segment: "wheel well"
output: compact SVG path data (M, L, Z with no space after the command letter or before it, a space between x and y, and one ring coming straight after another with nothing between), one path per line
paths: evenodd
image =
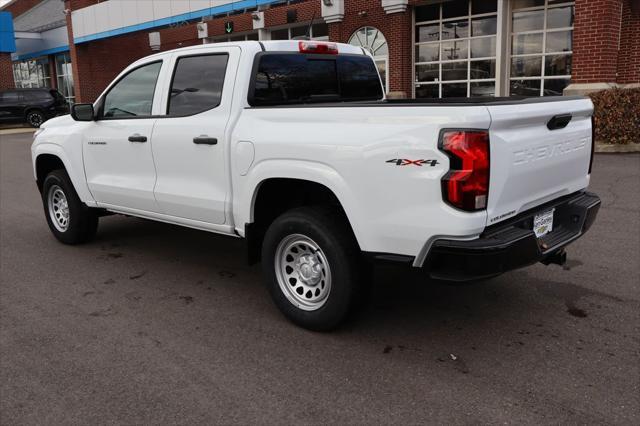
M249 263L255 263L260 260L260 256L263 238L268 227L278 216L291 209L304 206L328 206L336 209L339 214L343 216L352 231L345 212L340 202L333 192L324 185L311 181L286 178L273 178L263 181L259 186L253 204L253 218L254 222L245 226L245 235L248 245L248 253Z
M61 169L65 169L64 165L60 158L54 155L50 154L40 154L36 159L36 168L37 184L40 191L42 191L43 184L46 177L51 171Z
M24 114L26 118L30 112L36 111L44 114L44 112L41 108L35 107L31 107L27 109L26 109Z

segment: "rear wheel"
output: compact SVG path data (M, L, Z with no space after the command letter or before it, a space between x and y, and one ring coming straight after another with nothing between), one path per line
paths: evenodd
M36 110L32 110L26 113L26 120L28 124L35 128L39 128L44 122L45 121L45 117L42 111Z
M343 216L330 210L304 207L286 212L274 221L267 231L263 244L262 260L268 287L273 300L285 316L298 325L313 330L323 331L335 328L347 317L353 305L360 278L359 261L359 250L351 231Z
M98 223L98 215L94 210L86 206L79 198L65 170L55 170L48 174L44 181L42 191L42 198L47 222L51 231L58 240L66 244L77 244L90 241L96 234Z

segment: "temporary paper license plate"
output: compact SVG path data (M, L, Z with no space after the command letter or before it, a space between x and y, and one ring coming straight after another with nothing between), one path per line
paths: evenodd
M534 224L533 229L537 238L540 238L549 233L553 231L553 225L554 209L535 215L534 220Z

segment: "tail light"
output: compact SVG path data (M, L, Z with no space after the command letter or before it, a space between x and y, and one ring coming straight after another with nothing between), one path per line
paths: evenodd
M442 178L443 195L444 199L453 206L466 211L474 211L486 209L489 187L490 158L489 153L489 135L488 131L464 130L445 130L441 132L440 147L450 158L450 171Z
M299 41L299 50L301 53L318 54L339 54L337 44L333 43L329 43L313 41Z

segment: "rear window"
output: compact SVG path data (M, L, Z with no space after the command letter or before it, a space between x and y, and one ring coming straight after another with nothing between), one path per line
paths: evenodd
M26 91L22 92L23 98L25 101L38 102L42 102L51 101L52 99L51 95L47 91L43 91L37 90L39 91Z
M257 69L254 76L253 88L249 96L249 102L252 106L281 105L308 103L368 100L378 100L383 98L382 86L374 63L369 57L352 55L315 55L276 53L267 53L259 56Z

